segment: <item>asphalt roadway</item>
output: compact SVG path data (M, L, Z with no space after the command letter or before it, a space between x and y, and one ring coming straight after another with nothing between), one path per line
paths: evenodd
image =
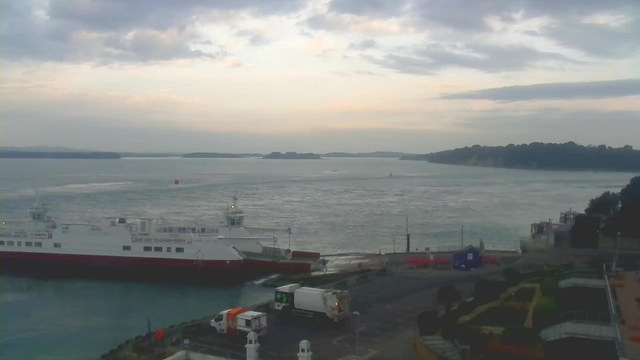
M454 285L464 298L470 297L476 281L482 278L500 277L504 266L511 266L518 258L510 257L503 261L503 268L491 265L479 270L468 271L423 269L409 270L402 269L391 270L385 275L375 275L366 282L349 289L351 296L351 311L360 313L342 325L318 324L312 320L300 318L286 319L279 313L273 312L268 315L268 334L260 339L261 349L261 358L297 359L298 345L301 340L310 340L314 360L356 359L356 335L358 339L358 357L363 358L374 357L378 359L410 359L417 358L412 348L412 342L415 320L419 313L426 310L438 310L436 294L439 287L450 284ZM218 346L233 347L239 354L244 352L243 339L231 339L213 335L203 338L192 339L196 342ZM527 271L540 269L544 266L540 264L525 264L516 266L519 271Z

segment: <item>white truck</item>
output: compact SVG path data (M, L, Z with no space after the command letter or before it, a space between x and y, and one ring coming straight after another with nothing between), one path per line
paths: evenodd
M351 299L348 291L344 290L324 289L306 287L302 287L298 284L291 284L276 288L274 306L276 310L291 312L291 314L301 316L318 319L329 319L338 322L349 318L350 314L349 303Z
M267 331L267 314L261 312L251 311L241 308L235 308L222 311L215 318L210 321L210 325L216 329L218 333L232 335L236 335L240 333L249 333L253 331L260 336L266 335Z

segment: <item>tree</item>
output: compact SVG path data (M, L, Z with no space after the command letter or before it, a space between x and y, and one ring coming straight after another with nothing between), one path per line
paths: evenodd
M510 286L516 285L520 280L520 273L513 268L509 267L503 270L503 275L505 279Z
M442 326L441 320L438 316L437 311L425 311L418 314L417 320L417 324L421 336L426 336L433 335L439 331Z
M459 292L451 285L446 285L439 288L437 295L437 301L445 307L445 313L450 313L451 309L454 302L458 302L461 300L461 296Z
M595 198L590 200L588 206L585 210L585 213L591 215L602 215L606 218L611 218L617 213L620 206L620 196L614 192L606 191L599 196Z
M636 226L640 217L640 176L636 176L622 189L619 194L612 193L618 196L619 204L619 209L611 216L607 220L602 231L609 235L613 235L618 232L627 237L640 237L640 227ZM606 207L614 201L612 196L606 197L604 192L600 197L590 200L588 209L602 209L606 213Z

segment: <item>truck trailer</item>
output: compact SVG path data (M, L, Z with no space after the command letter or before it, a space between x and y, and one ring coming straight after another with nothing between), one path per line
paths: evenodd
M348 291L344 290L325 289L306 287L302 287L298 284L291 284L276 288L274 307L278 310L289 312L294 315L318 319L329 319L338 322L349 318L350 314L349 303L351 299Z

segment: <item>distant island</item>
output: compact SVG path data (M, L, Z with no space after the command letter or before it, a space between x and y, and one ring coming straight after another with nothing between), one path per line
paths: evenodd
M0 158L10 158L33 159L106 159L120 159L121 157L118 153L108 152L56 152L34 151L10 151L2 150L0 153Z
M619 148L612 148L605 145L593 146L585 146L579 145L574 142L569 142L562 144L536 142L536 143L518 145L510 144L506 146L485 146L475 145L471 147L467 147L421 155L410 155L401 157L400 160L415 160L441 164L529 169L566 170L597 170L620 171L640 171L640 151L634 149L629 145Z
M247 155L239 154L222 153L208 152L198 152L196 153L188 153L183 155L182 157L185 158L241 158L248 157Z
M375 152L358 153L336 152L332 152L322 155L324 157L362 157L391 158L401 158L399 157L410 155L410 154L398 152L386 151L373 151Z
M182 157L182 154L176 153L138 153L126 152L123 152L119 153L122 158L155 158L176 157Z
M282 154L284 153L276 152L272 152L271 154L267 155L264 156L263 159L321 159L321 156L317 154L309 153L305 153L289 152Z

